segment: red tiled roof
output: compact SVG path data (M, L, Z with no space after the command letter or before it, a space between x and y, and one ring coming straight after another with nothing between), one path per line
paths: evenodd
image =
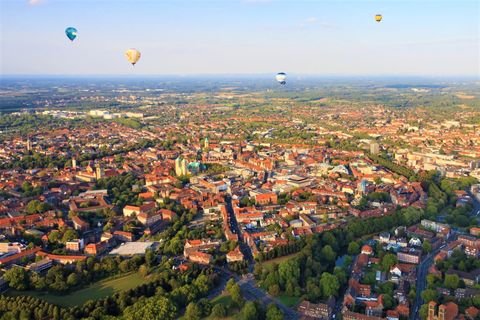
M41 250L41 248L40 248L36 247L38 248L28 249L13 255L0 259L0 265L7 264L11 263L23 258L36 253L37 252Z

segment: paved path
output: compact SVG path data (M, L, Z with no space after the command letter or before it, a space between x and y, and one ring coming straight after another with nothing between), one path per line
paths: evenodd
M284 305L282 302L266 293L265 291L257 287L255 281L253 274L250 273L241 277L223 268L215 267L215 269L221 277L221 281L220 285L213 289L207 297L210 300L221 294L225 288L226 282L232 277L240 287L244 298L249 301L257 301L266 306L272 303L276 304L278 308L284 313L284 319L292 320L299 319L298 313L294 310Z

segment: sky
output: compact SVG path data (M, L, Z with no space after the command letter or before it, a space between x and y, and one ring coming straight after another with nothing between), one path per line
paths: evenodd
M311 75L389 75L480 76L480 1L472 0L252 0L0 0L0 75L120 75L261 74L281 72ZM135 67L130 66L123 55L127 48L137 48L143 55ZM70 43L63 30L70 26L78 28L78 38ZM378 12L384 16L381 23L375 22L374 17Z

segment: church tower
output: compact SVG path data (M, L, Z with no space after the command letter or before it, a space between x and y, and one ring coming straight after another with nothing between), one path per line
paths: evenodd
M104 170L103 168L100 164L96 166L96 179L98 180L103 178L104 176Z
M32 142L29 136L27 139L26 145L27 151L31 151L32 149Z
M175 172L177 176L183 176L187 175L187 161L181 156L179 156L175 161Z

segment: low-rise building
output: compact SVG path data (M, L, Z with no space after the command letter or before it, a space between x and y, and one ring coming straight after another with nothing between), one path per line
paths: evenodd
M238 262L243 261L244 257L241 251L239 246L238 245L235 249L227 253L226 258L227 262L229 263L234 262Z
M53 266L53 261L47 257L39 261L32 263L27 266L27 269L33 272L35 272L39 273L45 271L49 269Z
M89 228L89 223L84 221L84 220L77 216L73 216L72 218L72 222L75 230L84 231L88 230Z
M207 265L212 263L213 261L213 256L210 254L202 252L196 251L195 252L191 252L188 257L189 260L196 263L203 264Z
M80 252L84 247L84 240L82 239L73 239L75 240L67 241L65 245L67 251L78 252Z
M331 318L333 311L332 306L328 304L324 303L319 303L317 304L304 300L299 305L297 309L298 313L305 319L327 320Z
M420 261L421 255L421 251L414 249L410 248L406 248L396 253L399 262L403 262L407 263L418 264Z
M84 254L92 255L96 256L96 255L104 253L108 248L108 242L106 241L100 241L102 242L95 243L91 243L85 246Z

